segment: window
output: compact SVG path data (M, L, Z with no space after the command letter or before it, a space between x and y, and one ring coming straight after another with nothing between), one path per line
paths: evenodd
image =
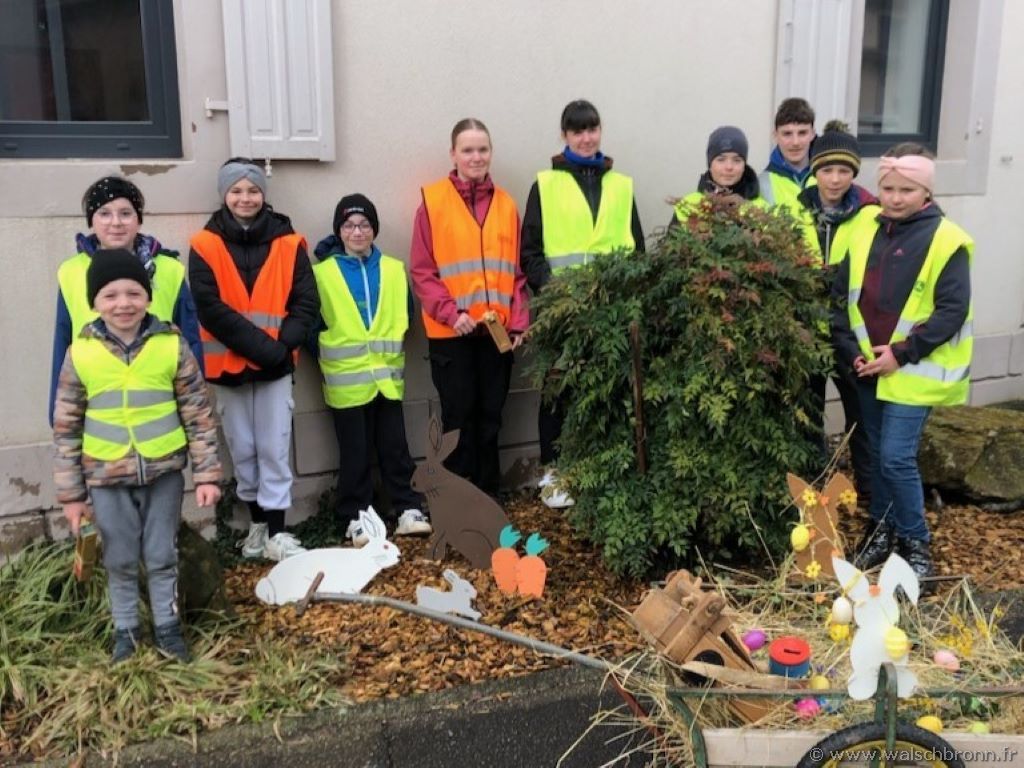
M946 35L949 12L949 0L865 0L859 103L858 136L865 155L878 155L890 146L901 141L916 141L935 150L937 145Z
M172 0L3 0L3 23L0 27L0 157L181 157L181 142Z

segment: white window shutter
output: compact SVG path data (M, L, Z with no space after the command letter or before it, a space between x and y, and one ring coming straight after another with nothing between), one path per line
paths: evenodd
M224 27L231 151L233 155L273 159L314 159L326 161L335 159L332 51L330 0L222 0Z
M779 20L775 90L775 104L788 97L796 96L808 99L818 118L818 131L831 119L840 119L848 124L852 132L856 132L860 81L860 69L864 0L781 0L779 7Z

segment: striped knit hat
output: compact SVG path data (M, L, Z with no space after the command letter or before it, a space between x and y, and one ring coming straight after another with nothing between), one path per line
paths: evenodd
M812 175L820 169L830 165L843 165L853 170L855 178L859 171L861 163L859 146L856 138L848 132L847 127L843 122L834 119L826 125L823 133L815 138L811 148L810 167Z

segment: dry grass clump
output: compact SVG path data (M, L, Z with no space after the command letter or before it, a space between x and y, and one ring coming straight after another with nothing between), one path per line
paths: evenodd
M114 756L128 744L158 737L175 736L195 744L198 733L236 722L256 722L346 704L338 690L346 678L346 667L338 654L293 645L261 636L250 623L239 621L186 628L194 659L189 665L167 659L148 646L125 663L110 665L111 628L102 567L88 583L78 584L70 574L71 548L66 544L33 545L0 569L0 733L0 762L4 756L68 756L90 750Z

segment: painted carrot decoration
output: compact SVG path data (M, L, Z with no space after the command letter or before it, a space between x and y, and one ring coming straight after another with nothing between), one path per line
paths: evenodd
M544 588L547 571L545 561L538 556L549 546L548 542L536 533L532 533L528 538L525 546L526 556L519 560L516 567L519 594L541 598Z
M500 547L494 550L491 558L493 575L499 590L508 595L515 595L517 587L517 567L520 557L514 548L523 536L511 525L506 525L499 534L499 541Z

